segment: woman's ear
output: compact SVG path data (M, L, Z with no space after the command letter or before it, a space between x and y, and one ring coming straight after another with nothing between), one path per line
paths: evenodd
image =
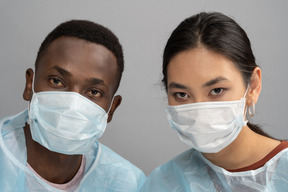
M121 104L122 98L120 95L116 95L118 96L115 96L112 104L110 105L112 105L109 112L108 117L107 123L108 121L108 123L112 120L113 116L113 115L115 111L119 106Z
M253 105L252 104L252 101L255 105L257 102L261 91L262 85L262 73L260 68L259 67L255 67L252 73L250 84L249 92L248 93L248 97L247 101L249 106Z
M29 101L32 99L33 91L32 92L33 80L34 73L33 70L30 68L26 70L26 75L25 73L26 81L25 88L23 94L23 96L24 100Z

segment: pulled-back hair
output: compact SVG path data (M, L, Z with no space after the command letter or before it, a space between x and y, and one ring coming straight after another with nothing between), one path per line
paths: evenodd
M247 86L251 78L253 70L257 66L255 62L255 58L251 48L250 42L244 30L232 19L220 13L215 12L211 13L202 12L198 14L188 18L181 22L171 35L167 42L163 56L163 70L162 68L163 77L162 81L167 91L167 66L172 58L179 53L186 50L195 48L201 45L207 49L225 56L235 64L240 70L246 85Z

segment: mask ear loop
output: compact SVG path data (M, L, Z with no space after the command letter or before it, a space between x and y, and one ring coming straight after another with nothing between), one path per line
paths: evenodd
M250 87L250 82L249 82L246 89L245 93L243 97L244 98L246 99L246 96ZM247 107L244 111L244 117L246 117ZM249 105L248 108L249 110ZM249 114L249 111L248 112Z
M245 111L245 114L244 114L246 117L246 113L248 109L248 113L250 117L253 117L255 113L255 104L252 100L252 106L249 106L249 104ZM245 98L247 93L250 86L250 81L247 87L246 91L244 95L244 99Z
M246 89L245 93L243 97L246 98L246 96L250 87L250 82L249 82Z
M252 100L252 106L247 105L249 106L248 107L245 111L245 115L246 117L246 112L248 108L248 113L250 117L253 117L255 113L255 104ZM249 83L246 90L245 95L244 93L244 98L245 98L247 93L250 86L250 81ZM252 107L252 111L251 109Z
M109 108L107 112L107 115L109 115L109 113L112 107L114 100L115 97L113 95L113 98L110 104Z
M32 86L32 93L34 96L35 90L34 91L35 82L35 72L33 73Z
M31 107L29 106L31 106L31 102L33 98L35 93L34 88L35 82L34 84L35 80L35 72L33 73L32 86L32 98L28 104L28 118L27 122L30 126L31 122L30 115L31 117L30 112Z

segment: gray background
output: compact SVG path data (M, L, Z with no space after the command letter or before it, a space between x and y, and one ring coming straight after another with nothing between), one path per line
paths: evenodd
M40 44L48 33L61 22L72 19L87 19L104 25L112 30L119 38L124 48L125 58L125 70L118 94L123 95L123 102L116 112L113 120L108 126L104 135L101 139L103 143L142 169L148 175L155 167L167 161L188 148L180 142L175 132L169 127L164 109L167 101L164 91L160 84L161 74L162 51L169 36L173 29L185 18L201 11L219 11L232 17L241 25L248 34L258 63L263 71L263 87L260 99L256 106L256 115L252 121L261 125L263 129L273 136L282 139L288 138L287 115L288 108L287 102L288 86L287 64L288 56L287 51L288 39L287 35L288 27L287 17L288 1L266 1L258 0L233 1L229 0L211 1L204 0L200 1L176 0L172 1L166 0L133 0L77 1L51 0L47 1L35 0L20 1L2 0L0 4L0 54L1 58L0 83L1 90L0 99L0 117L15 114L25 109L29 104L22 99L25 77L25 69L33 67L36 54Z

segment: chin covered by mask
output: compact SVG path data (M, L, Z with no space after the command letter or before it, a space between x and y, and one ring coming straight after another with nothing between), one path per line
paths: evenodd
M78 93L72 92L44 91L46 92L41 92L33 93L32 99L29 106L29 110L28 114L29 118L28 122L29 124L33 140L40 144L51 151L69 155L78 154L86 154L91 148L96 139L100 138L104 132L107 124L108 113L104 109Z
M203 102L188 104L173 106L167 106L166 110L169 123L171 127L177 131L178 135L182 141L186 144L199 151L205 153L216 153L220 151L226 147L230 144L235 140L242 129L243 126L246 126L247 122L245 119L245 107L246 101L245 97L248 89L247 87L244 97L239 100L234 101L212 102Z

